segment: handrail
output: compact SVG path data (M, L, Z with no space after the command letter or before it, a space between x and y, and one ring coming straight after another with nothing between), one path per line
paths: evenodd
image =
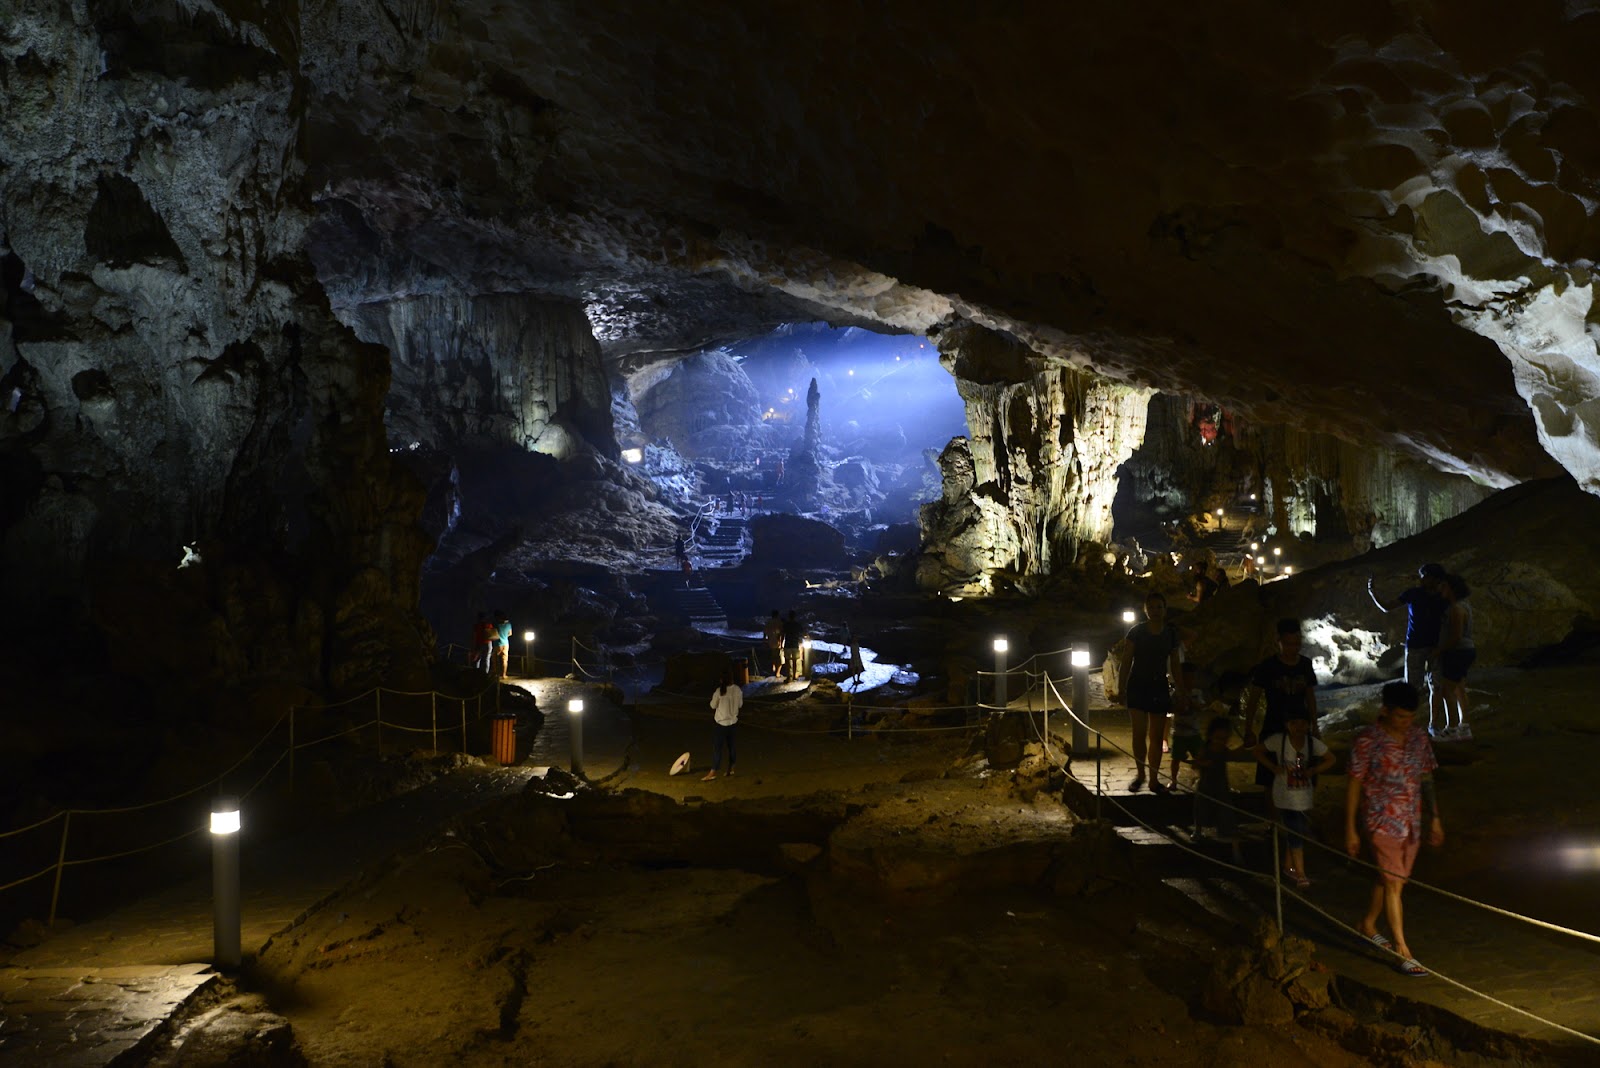
M1154 827L1135 816L1113 796L1104 791L1097 773L1096 800L1110 803L1135 823L1195 856L1263 882L1270 878L1280 902L1284 894L1317 912L1335 925L1359 937L1360 932L1282 885L1282 872L1275 862L1272 875L1246 869L1192 849L1160 828ZM1591 943L1600 943L1600 936L1494 906L1408 877L1409 884L1458 902L1539 928ZM1459 989L1545 1025L1593 1044L1600 1045L1600 1038L1552 1021L1446 976L1430 968L1430 972ZM1132 754L1081 718L1063 701L1064 712L1097 736L1097 769L1099 764L1098 752L1108 744L1114 750L1132 759ZM1303 835L1303 841L1379 874L1387 874L1381 868L1358 857L1354 858ZM1207 797L1208 802L1255 820L1257 815L1218 798ZM1278 834L1286 829L1281 822L1271 821L1275 849ZM1054 680L1047 675L1046 681L1050 689L1060 699ZM1175 785L1175 792L1195 795L1187 786Z

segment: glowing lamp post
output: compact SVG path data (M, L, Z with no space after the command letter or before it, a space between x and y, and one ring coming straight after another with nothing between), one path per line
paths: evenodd
M995 655L995 703L1002 711L1008 705L1007 678L1007 657L1009 646L1007 638L996 638L993 642L993 648Z
M582 724L583 700L578 697L568 700L570 748L570 765L572 773L580 778L584 777Z
M1283 575L1287 577L1293 574L1293 567L1290 565L1285 565L1283 569Z
M1135 612L1131 609L1127 609L1122 612L1122 622L1126 625L1133 625L1136 621L1137 617Z
M523 631L525 670L525 677L534 677L533 664L530 653L530 649L531 643L535 640L536 634L532 629Z
M239 852L240 810L238 797L219 797L211 805L210 824L213 846L213 899L214 963L219 969L240 967L241 961L241 930Z
M622 450L621 456L624 461L629 464L637 464L642 462L643 458L643 450L639 448L628 448Z
M1091 658L1090 649L1079 643L1072 648L1070 656L1073 678L1073 718L1072 741L1073 751L1080 754L1087 752L1089 746L1088 731L1086 720L1088 701L1088 674Z
M1257 541L1252 541L1250 544L1250 548L1252 552L1258 552L1260 548L1260 543Z

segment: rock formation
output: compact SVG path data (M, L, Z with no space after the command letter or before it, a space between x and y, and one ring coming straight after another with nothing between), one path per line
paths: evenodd
M944 474L944 498L922 508L923 544L938 547L918 564L918 582L926 588L989 591L996 571L1037 578L1074 561L1081 542L1110 540L1118 469L1143 436L1148 392L1113 384L1065 367L1052 367L1013 340L975 327L960 327L939 335L940 355L955 377L967 406L971 440L952 443L939 458Z

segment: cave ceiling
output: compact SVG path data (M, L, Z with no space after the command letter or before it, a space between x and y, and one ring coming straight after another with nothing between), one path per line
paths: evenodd
M1103 6L1008 3L772 4L315 0L296 5L98 0L85 5L36 3L97 24L107 70L138 67L234 98L290 69L303 192L318 210L302 238L334 309L432 292L523 293L581 302L609 358L681 352L803 318L924 333L963 318L1019 339L1045 363L1070 364L1113 380L1214 399L1259 424L1288 424L1395 447L1494 486L1566 471L1600 491L1599 398L1592 303L1600 126L1594 117L1600 14L1591 3L1359 2L1288 8L1263 2Z

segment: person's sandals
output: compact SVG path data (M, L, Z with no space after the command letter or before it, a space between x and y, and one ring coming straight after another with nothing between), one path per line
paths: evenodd
M702 779L701 781L714 781L717 777L717 773L713 770L707 773Z
M1364 939L1377 948L1384 950L1392 950L1392 943L1390 939L1380 932L1375 932L1369 935L1361 935Z
M1150 789L1154 793L1160 795L1167 795L1171 793L1171 789L1167 786L1158 778L1152 780Z
M1408 976L1415 977L1424 977L1429 975L1429 971L1414 958L1407 958L1396 965L1397 970Z
M1312 884L1311 880L1303 873L1298 871L1290 873L1295 884L1298 889L1308 889Z
M1130 792L1138 792L1143 788L1145 779L1142 774L1135 776L1129 788Z

